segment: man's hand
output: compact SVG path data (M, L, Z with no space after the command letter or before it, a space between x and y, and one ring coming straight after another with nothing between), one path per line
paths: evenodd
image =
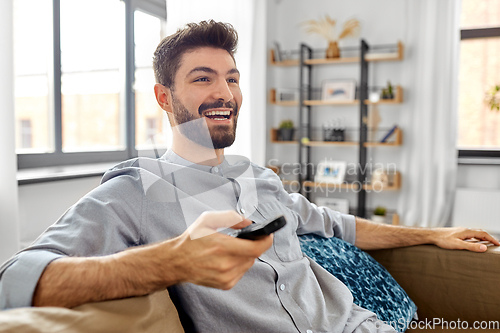
M495 245L499 246L500 242L485 231L482 230L457 227L455 228L438 228L432 229L434 232L432 243L442 248L449 249L464 249L476 252L485 252L488 247L484 244L471 241L471 240L488 241Z
M235 238L215 232L219 228L241 228L252 223L233 211L224 212L208 212L201 215L186 232L179 237L150 245L134 247L112 255L97 257L65 257L53 261L46 267L39 280L33 296L32 305L37 306L59 306L71 308L86 303L148 294L175 284L186 282L222 289L230 289L237 283L258 257L272 245L273 237L269 236L253 241Z
M169 270L175 271L178 282L189 282L200 285L227 290L233 287L241 278L247 270L251 268L255 259L272 246L273 236L267 236L258 240L245 240L232 237L216 232L217 229L231 227L235 229L239 229L251 224L250 220L244 219L234 211L208 212L202 214L188 230L175 240L173 251L176 255L167 259L170 261Z
M470 240L477 240L488 241L495 245L500 245L500 242L483 230L479 230L463 228L417 228L376 223L356 217L356 238L355 245L361 249L366 250L371 250L393 248L425 244L433 244L446 249L464 249L477 252L484 252L488 247L484 244L476 243Z

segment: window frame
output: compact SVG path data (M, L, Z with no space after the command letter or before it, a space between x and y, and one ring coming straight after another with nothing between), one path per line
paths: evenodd
M500 27L491 27L487 28L465 29L460 30L461 41L468 39L491 38L500 38ZM491 149L458 149L458 158L500 158L500 149L493 150Z
M117 162L139 156L135 144L135 94L134 90L135 72L134 12L138 10L160 19L165 23L167 18L165 0L119 0L125 3L125 69L123 102L124 108L124 125L125 149L121 150L73 152L62 152L62 113L61 72L60 5L60 0L52 0L53 14L53 64L51 82L52 88L48 98L52 100L53 124L53 130L49 135L53 135L54 151L46 153L17 153L17 160L18 169L72 165L109 162Z

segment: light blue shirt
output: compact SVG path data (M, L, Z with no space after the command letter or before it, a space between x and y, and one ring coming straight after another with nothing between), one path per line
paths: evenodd
M273 246L255 261L254 265L232 289L226 291L185 283L175 287L184 309L193 320L198 331L223 332L351 332L374 314L355 305L350 291L340 281L302 254L297 235L313 233L326 237L339 237L351 243L355 242L355 217L311 204L303 195L286 193L277 174L268 169L260 167L240 157L227 156L221 164L213 167L194 164L169 151L161 159L138 158L123 162L106 172L102 179L101 185L86 195L67 211L55 224L50 227L29 247L21 251L0 267L0 309L31 306L34 289L42 272L51 261L64 256L102 256L122 251L130 247L157 242L179 236L204 211L234 210L257 223L281 214L285 215L288 225L275 233Z

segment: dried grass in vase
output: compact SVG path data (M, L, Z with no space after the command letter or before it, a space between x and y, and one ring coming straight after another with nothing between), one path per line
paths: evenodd
M338 47L338 41L341 39L351 37L355 37L359 36L360 30L360 26L359 21L355 19L351 19L346 22L345 23L341 32L338 36L336 36L335 29L336 25L336 21L332 19L327 15L323 19L315 20L311 20L307 21L302 24L306 27L306 32L311 34L315 33L320 35L326 39L329 44L326 54L326 58L336 58L340 57L340 53Z

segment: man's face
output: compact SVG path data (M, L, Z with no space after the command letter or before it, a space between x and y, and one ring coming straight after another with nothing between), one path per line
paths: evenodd
M182 134L192 141L204 146L218 149L228 147L234 142L239 108L242 102L242 96L239 84L239 73L232 58L228 52L222 49L203 47L184 54L181 59L181 64L176 74L172 91L172 111L176 123L179 127ZM206 122L212 143L209 139L204 126L200 122L201 118Z

